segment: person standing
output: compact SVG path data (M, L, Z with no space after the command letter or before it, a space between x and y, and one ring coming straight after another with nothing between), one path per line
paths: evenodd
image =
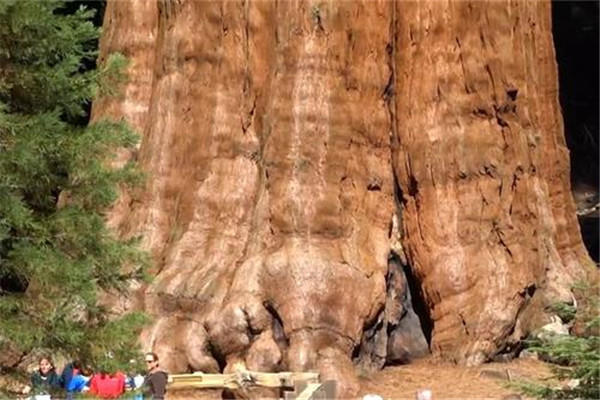
M164 371L160 370L158 357L153 351L145 354L145 362L148 370L148 374L144 382L144 398L150 398L153 400L163 400L166 393L166 387L168 379L168 374Z

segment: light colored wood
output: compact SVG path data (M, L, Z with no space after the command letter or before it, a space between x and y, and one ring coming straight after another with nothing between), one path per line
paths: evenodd
M300 393L305 389L307 385L307 381L301 380L297 380L299 381L295 381L293 386L293 390L284 390L283 393L283 399L286 400L295 400Z
M336 397L337 381L333 380L326 380L320 383L322 383L322 389L324 393L324 399L329 399L327 400L335 399Z
M279 387L294 387L294 382L298 381L317 382L319 381L319 374L310 372L289 372L271 373L251 372L250 374L256 379L256 385L266 387L270 387L274 388Z
M223 388L236 389L247 386L257 386L273 388L284 387L294 387L294 382L299 381L305 381L313 383L319 381L319 374L312 372L290 372L270 373L246 371L237 371L239 372L228 374L206 374L198 372L191 374L182 374L170 375L168 381L168 385L170 389L188 388Z
M321 391L322 387L321 383L309 383L306 387L296 398L296 400L307 400L316 399L317 397L316 398L317 391ZM323 399L323 396L318 397Z

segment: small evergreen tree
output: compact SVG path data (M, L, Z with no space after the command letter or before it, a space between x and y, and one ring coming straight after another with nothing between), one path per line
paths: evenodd
M134 313L114 317L97 303L100 291L125 291L132 280L143 279L148 258L133 241L117 239L106 227L103 213L116 199L118 188L133 184L141 177L131 164L117 169L108 165L116 147L133 147L137 138L124 124L102 121L86 127L78 124L94 96L107 91L107 84L121 77L124 57L112 56L106 64L96 69L85 68L96 59L99 30L90 22L93 12L83 7L73 13L65 12L65 2L56 0L2 0L0 4L0 353L9 348L23 355L37 348L83 358L106 370L122 367L136 350L137 335L144 321L143 315Z
M600 326L598 286L581 282L574 289L579 301L577 311L574 306L562 304L556 307L557 313L565 320L576 319L576 323L580 325L579 336L565 335L551 335L531 340L529 350L537 352L541 357L555 363L552 367L552 380L567 383L571 380L572 385L565 384L558 386L556 384L544 385L532 383L521 383L516 385L524 392L542 399L600 399L600 341L599 330Z

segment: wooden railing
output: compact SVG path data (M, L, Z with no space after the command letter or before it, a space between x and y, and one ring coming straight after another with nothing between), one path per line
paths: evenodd
M275 373L255 372L237 368L235 372L227 374L207 374L199 372L189 374L169 375L168 389L211 389L215 388L238 389L246 389L254 386L272 388L280 388L282 398L286 400L329 400L335 398L336 382L331 380L320 382L319 373L309 372L283 372Z

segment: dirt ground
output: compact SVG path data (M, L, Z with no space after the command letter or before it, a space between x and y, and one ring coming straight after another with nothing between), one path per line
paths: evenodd
M504 363L491 363L473 367L467 367L448 364L441 364L428 359L424 359L412 364L386 367L382 370L360 378L361 382L360 398L367 394L376 394L388 400L415 399L416 392L420 389L432 389L434 400L451 399L494 399L499 400L508 395L517 394L517 390L507 387L508 383L521 380L534 381L539 381L550 376L550 371L548 365L540 361L532 359L519 359ZM221 390L181 390L176 392L169 393L168 400L198 399L222 399ZM267 394L258 397L269 397Z
M386 399L409 399L414 400L416 392L420 389L432 389L434 400L449 399L501 399L506 396L518 393L515 389L507 387L507 383L522 380L528 380L539 381L550 376L550 371L548 365L540 361L532 359L519 359L506 363L492 363L471 367L434 363L430 359L426 359L407 365L387 367L367 377L361 378L362 396L369 394L377 394Z

